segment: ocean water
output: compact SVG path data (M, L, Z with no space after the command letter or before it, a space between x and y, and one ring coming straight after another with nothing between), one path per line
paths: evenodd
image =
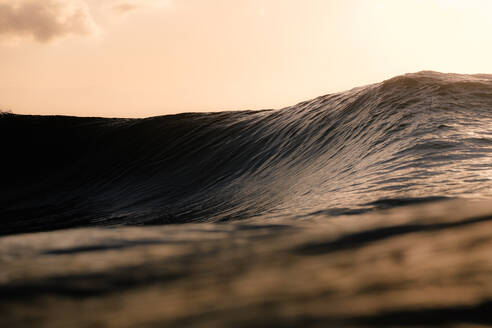
M251 218L306 217L314 213L343 214L437 198L486 198L492 196L492 75L463 75L421 72L397 77L375 84L321 97L279 110L191 113L139 119L118 119L9 115L0 117L0 134L3 141L0 200L0 234L50 230L70 227L236 221Z
M492 75L461 75L424 71L318 98L279 110L190 113L138 119L37 116L6 114L0 116L1 153L0 190L0 326L19 327L291 327L471 326L492 324L492 260Z

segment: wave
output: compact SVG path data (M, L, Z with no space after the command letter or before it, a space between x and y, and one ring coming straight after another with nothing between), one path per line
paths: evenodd
M492 75L460 75L425 71L396 77L383 82L321 97L279 110L190 113L138 119L90 118L59 116L0 115L0 135L3 141L0 180L0 234L4 234L96 225L137 225L200 222L218 222L251 218L296 217L301 218L321 211L332 215L356 213L374 208L417 201L457 197L483 198L492 196Z

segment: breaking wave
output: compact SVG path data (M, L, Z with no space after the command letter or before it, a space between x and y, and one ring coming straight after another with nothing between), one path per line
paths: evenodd
M425 71L396 77L383 82L321 97L279 110L190 113L138 119L85 118L58 116L33 116L6 114L0 116L0 134L2 141L0 216L0 234L4 234L96 225L137 225L238 220L250 218L296 217L301 218L320 212L332 215L359 213L370 209L451 197L483 198L492 196L492 75L458 75Z

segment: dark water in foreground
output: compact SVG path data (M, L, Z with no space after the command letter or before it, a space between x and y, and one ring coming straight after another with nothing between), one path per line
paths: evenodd
M421 72L397 77L380 83L321 97L279 110L184 114L140 119L117 119L6 115L0 116L0 136L3 141L0 198L0 234L8 234L85 226L166 224L170 223L236 221L250 218L305 217L320 213L335 215L360 212L376 207L389 207L410 202L445 197L483 198L492 196L492 75L456 75L431 72Z
M198 223L145 227L89 228L7 236L0 239L0 327L76 327L146 328L175 327L449 327L492 327L492 203L446 201L334 218L321 214L302 220L296 219L248 220L224 224Z
M458 75L422 71L341 93L325 96L280 110L171 115L144 119L118 119L0 115L0 135L2 139L0 179L0 327L397 327L492 327L492 137L492 75Z

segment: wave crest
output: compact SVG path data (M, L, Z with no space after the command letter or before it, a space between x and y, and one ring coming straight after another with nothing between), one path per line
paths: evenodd
M0 135L5 141L3 167L1 171L0 234L90 225L149 224L234 220L254 217L299 216L343 207L356 211L382 199L422 197L490 197L492 134L492 76L447 74L426 71L396 77L380 83L320 97L281 110L247 111L212 113L190 113L140 119L117 119L8 115L0 115Z

